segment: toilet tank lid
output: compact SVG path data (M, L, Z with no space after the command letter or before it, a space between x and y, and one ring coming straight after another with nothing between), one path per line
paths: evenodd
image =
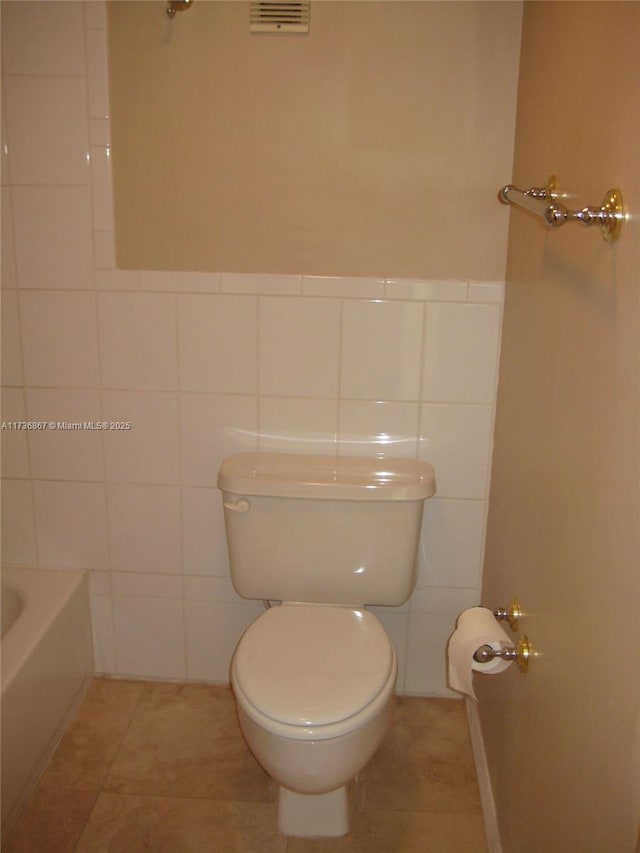
M431 465L422 461L406 458L345 457L313 455L266 453L242 453L227 458L220 467L217 484L222 491L244 495L343 500L398 501L424 500L435 494L435 475Z

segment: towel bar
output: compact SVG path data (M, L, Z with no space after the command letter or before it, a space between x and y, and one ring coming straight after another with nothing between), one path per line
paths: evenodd
M608 242L615 242L619 239L625 216L621 191L615 188L607 191L600 207L587 206L579 210L571 210L558 201L557 182L555 176L550 176L544 188L532 187L526 190L521 190L510 184L503 187L498 194L499 200L505 204L515 204L541 216L549 226L558 227L569 221L576 221L588 226L599 225L603 239Z

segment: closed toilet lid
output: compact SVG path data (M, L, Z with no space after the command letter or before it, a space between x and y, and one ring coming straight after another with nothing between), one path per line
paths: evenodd
M359 608L301 604L284 604L268 610L249 627L241 639L234 657L233 676L248 701L264 715L279 722L297 726L326 725L346 719L366 707L386 685L393 667L393 650L382 625L372 613Z

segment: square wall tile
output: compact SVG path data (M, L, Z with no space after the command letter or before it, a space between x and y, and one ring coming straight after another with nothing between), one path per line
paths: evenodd
M0 364L1 368L2 384L6 386L21 386L23 382L23 374L18 294L15 290L3 289L0 295L1 305L0 317L1 323L1 332L0 339L1 353Z
M469 283L468 302L489 302L502 304L504 300L505 281L474 281Z
M15 245L18 285L23 288L64 289L89 289L94 287L93 245L91 197L89 187L42 186L36 187L21 186L12 188Z
M386 297L392 299L408 299L426 301L466 301L468 289L467 281L447 280L421 280L399 279L387 279L385 293Z
M254 620L265 611L261 605L252 603L230 604L206 601L186 601L187 658L187 674L189 679L228 684L230 680L230 664L235 649L243 633Z
M132 428L124 430L107 430L103 432L104 439L107 480L134 483L154 483L177 484L179 480L179 423L177 394L160 392L102 391L103 421L130 424Z
M268 295L299 295L301 291L301 276L297 275L222 273L221 278L221 290L226 293Z
M135 291L140 289L140 272L132 270L96 270L95 275L95 286L97 290L118 291Z
M324 400L281 397L261 397L259 407L259 451L266 452L320 454L333 455L336 451L337 415L337 403L333 400Z
M89 120L89 135L91 146L109 147L111 143L111 131L109 119L101 118L93 118ZM97 5L100 0L87 0L90 6Z
M121 484L110 484L108 488L108 498L111 568L117 571L176 575L181 573L180 491L179 487Z
M37 75L84 75L85 66L83 4L78 2L8 2L2 6L2 65L4 74Z
M32 484L31 480L18 480L2 479L2 500L1 504L2 518L2 534L1 541L2 565L34 566L38 564L33 503Z
M93 218L93 227L98 230L113 230L114 226L112 185L111 150L108 144L99 146L94 144L90 150L90 163L92 194Z
M260 300L259 357L260 374L259 381L260 393L264 395L281 396L323 397L336 398L338 391L338 368L340 313L340 300L307 298L265 297Z
M219 467L226 457L239 452L253 452L257 450L257 399L251 396L184 394L181 398L181 438L182 480L185 485L215 487Z
M21 429L2 429L0 444L1 452L1 464L2 476L6 478L30 478L30 464L28 446L28 432ZM18 388L11 388L3 387L1 393L2 422L18 422L26 420L26 410L23 390Z
M410 600L410 608L411 612L448 614L454 616L454 623L460 613L467 609L478 605L480 598L480 588L421 587L417 587Z
M0 163L1 167L0 176L2 188L10 185L10 167L9 148L7 138L7 125L5 116L4 101L4 96L2 94L0 108ZM5 216L5 211L3 207L2 215ZM4 239L4 228L3 230L3 241Z
M106 30L98 29L87 29L86 34L86 60L87 68L89 116L93 119L98 118L106 118L110 117L106 34Z
M415 403L360 401L341 400L339 408L339 428L338 443L340 455L374 455L380 457L404 457L415 458L417 451L417 440L419 405Z
M381 301L345 301L343 311L341 381L340 393L342 398L395 401L401 400L412 401L419 399L422 349L423 321L424 308L421 303Z
M181 389L187 391L201 391L221 393L256 393L258 372L257 349L257 298L249 296L199 295L181 295L178 299L180 375Z
M1 287L4 289L17 287L17 282L13 228L13 212L10 187L4 185L0 195L1 211L1 244L2 249L0 259Z
M115 596L113 601L115 634L116 671L119 675L174 679L184 679L186 675L185 658L183 604L179 599L158 597L132 596Z
M116 268L116 261L115 246L113 230L94 230L93 237L94 253L93 257L95 270L112 270Z
M108 566L107 520L105 491L103 483L90 483L42 481L34 481L34 494L37 536L40 565L67 568L104 569Z
M454 500L432 498L425 503L418 559L418 586L478 588L480 582L484 556L484 541L486 518L486 501Z
M494 403L496 393L502 312L499 304L465 304L436 303L428 305L422 399L429 402Z
M450 689L447 684L447 648L448 640L455 626L455 621L452 614L412 612L409 618L407 660L405 683L405 690L408 695L448 696L460 698L460 694Z
M26 407L28 420L44 422L50 425L46 430L31 431L28 435L33 478L77 481L100 480L104 478L102 431L79 428L86 422L92 423L100 420L101 409L99 391L90 390L26 389Z
M16 185L89 185L89 138L86 108L87 98L85 78L80 77L22 76L8 76L5 80L5 105L8 128L7 133L11 159L10 166L11 182Z
M221 492L215 488L193 488L185 487L182 491L182 531L183 565L185 574L222 576L229 574L229 565L225 531Z
M482 499L487 498L488 492L493 433L493 406L483 405L430 404L421 406L421 429L419 457L432 465L436 472L438 496L442 498L459 498Z
M20 297L25 383L31 386L66 387L99 387L98 349L95 294L66 291L56 292L20 292Z
M84 21L86 29L106 29L107 25L106 14L106 0L85 0L84 4Z
M131 293L98 293L98 309L102 383L105 388L156 390L169 390L177 388L176 308L174 296L168 294Z
M303 292L305 296L318 296L361 299L370 298L383 298L385 285L384 279L359 277L303 276Z
M132 595L139 596L157 596L165 598L171 598L182 599L184 595L184 578L180 575L113 571L111 575L113 591L114 596Z
M391 641L396 653L398 669L396 681L396 691L400 694L404 693L406 667L407 659L407 645L409 614L403 609L388 607L371 607L366 609L372 610L380 621Z
M88 574L89 591L90 595L105 596L111 595L111 572L107 569L102 570L90 570Z
M237 594L229 577L185 576L185 599L192 601L210 601L222 603L240 604L246 601Z
M467 608L475 605L479 598L479 589L418 588L411 599L407 660L407 693L449 696L460 696L447 687L447 647L449 638L453 632L458 615Z
M179 292L184 293L218 293L220 289L220 273L169 271L140 271L142 290Z

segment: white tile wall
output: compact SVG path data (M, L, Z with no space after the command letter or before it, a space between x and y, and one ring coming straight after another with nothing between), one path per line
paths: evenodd
M91 198L88 186L13 186L11 191L17 274L21 288L89 289L93 287L92 236L91 227ZM33 251L33 245L38 245L38 252Z
M102 385L107 388L128 389L173 390L178 387L176 316L175 297L171 294L118 292L114 293L102 292L98 294L98 330Z
M107 519L104 483L61 482L33 480L33 493L35 509L36 537L40 565L56 567L106 569L108 565Z
M99 365L95 299L95 295L80 291L19 291L19 309L25 382L28 386L67 387L97 387L99 383Z
M121 483L108 485L108 503L111 568L123 572L140 572L168 575L181 573L181 520L180 489L176 486L143 485Z
M1 451L1 466L2 476L6 478L30 478L29 450L27 444L27 432L20 430L5 430L2 434L0 443ZM26 420L26 412L24 402L24 391L20 388L4 387L2 391L2 420L11 422Z
M378 400L347 400L340 400L339 409L339 443L342 454L349 455L366 455L408 457L415 458L417 454L420 409L418 402L401 402Z
M89 164L88 152L88 124L86 106L86 81L82 77L23 76L7 76L5 88L5 105L8 146L11 153L10 171L12 183L19 185L44 185L53 183L67 185L87 185ZM47 146L42 146L42 138L46 138Z
M37 479L103 482L105 473L104 465L103 444L99 431L75 430L71 425L98 420L100 413L100 392L96 389L64 389L30 388L26 390L26 420L44 422L54 421L57 428L36 431L29 435L29 445L32 476Z
M1 330L2 352L1 367L2 385L10 385L21 386L23 381L23 372L21 346L20 318L18 308L18 292L14 289L3 289L1 304ZM4 229L6 220L2 217L2 226Z
M257 332L258 326L258 299L254 296L212 295L190 294L178 296L178 325L180 376L180 387L186 391L195 391L256 394L258 387Z
M384 300L345 300L343 307L342 326L341 396L354 399L409 400L418 400L422 367L422 345L424 329L424 307L421 303Z
M167 484L178 482L180 465L178 398L176 393L149 392L142 391L102 391L103 406L102 415L106 424L131 426L131 429L107 429L103 435L107 481Z
M269 395L338 398L339 384L341 301L337 299L272 297L260 297L259 371L259 386L261 393Z
M104 5L96 0L74 3L50 2L3 4L2 57L5 91L2 158L3 298L3 421L129 422L130 430L3 430L3 560L16 565L82 566L91 572L92 615L98 668L103 672L163 678L227 681L230 656L241 633L262 608L239 598L230 584L219 492L215 488L217 468L227 454L248 450L417 456L434 462L439 494L426 504L415 594L402 608L374 608L397 648L399 663L398 689L407 693L445 695L445 644L458 612L478 601L483 552L503 291L502 282L432 281L292 275L126 271L114 267Z

